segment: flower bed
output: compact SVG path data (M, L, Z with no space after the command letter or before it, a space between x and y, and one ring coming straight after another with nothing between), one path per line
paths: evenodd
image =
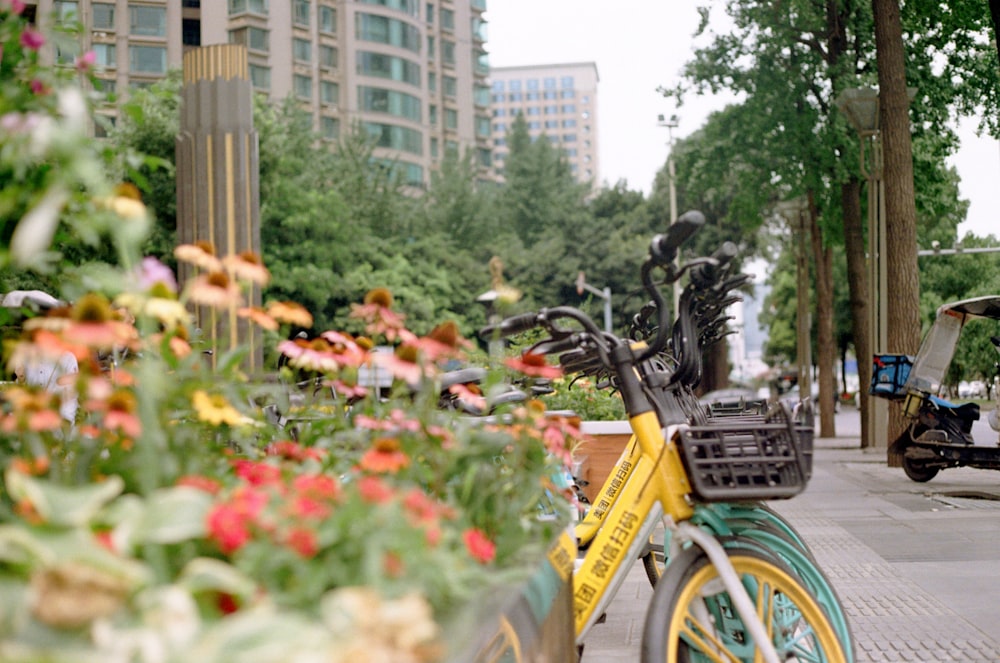
M527 595L536 627L563 613L567 574L547 558L571 518L572 498L558 482L577 434L572 425L533 406L510 406L502 425L464 418L438 407L441 365L464 358L468 345L447 322L423 338L409 332L386 291L376 291L353 312L365 335L329 330L286 341L292 328L309 328L309 313L289 301L249 307L245 294L268 283L268 271L256 255L218 256L210 245L181 245L174 255L195 273L181 288L166 266L136 252L150 224L143 204L104 183L97 147L86 136L84 97L65 75L38 65L37 51L44 38L23 22L19 0L0 0L1 172L11 204L0 209L12 240L0 256L3 265L53 268L47 249L58 227L69 225L91 240L113 241L118 265L82 265L66 276L66 300L42 311L20 306L4 312L6 367L26 381L5 385L0 400L0 661L444 661L478 648L480 628L509 623L503 616ZM248 348L237 347L206 360L189 312L193 306L238 312L282 355L284 367L272 376L247 376L242 369ZM358 376L376 368L393 378L389 394L373 398ZM539 577L553 581L554 592L539 592ZM471 389L456 388L455 398L479 398ZM93 61L84 54L77 64L81 72ZM467 616L490 613L468 626Z

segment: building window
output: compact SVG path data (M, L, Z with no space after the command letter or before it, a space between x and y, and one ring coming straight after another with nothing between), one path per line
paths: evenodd
M492 82L492 92L496 93L499 92L503 92L505 88L504 81L497 80Z
M305 100L312 100L312 80L310 77L301 75L293 75L293 87L296 97Z
M362 111L386 113L416 122L420 122L422 118L421 105L420 99L416 96L396 91L373 87L358 86L358 97L360 106Z
M114 44L94 43L92 47L96 57L95 64L98 69L114 68L117 66L116 53L116 47Z
M440 10L440 24L442 28L453 31L455 26L454 15L454 10L448 9L442 7Z
M167 53L165 47L131 45L129 48L129 71L135 73L158 74L165 74L167 69Z
M375 140L375 144L380 147L404 151L419 155L423 155L423 137L421 131L395 125L369 122L363 124L364 130Z
M230 31L229 36L230 43L244 45L250 50L266 52L269 50L269 31L254 27L250 27Z
M339 84L331 81L320 81L320 90L321 102L325 104L331 104L335 105L339 103Z
M576 112L575 104L567 104L560 107L563 113L571 114ZM584 113L585 120L588 114L586 113Z
M475 120L476 124L476 136L482 138L488 138L491 133L490 118L483 116L476 116Z
M439 155L439 142L438 138L432 137L430 140L430 151L432 158L437 158Z
M489 90L488 86L476 84L474 85L473 94L474 103L479 106L489 106Z
M375 42L403 48L419 54L421 46L420 32L416 27L400 20L387 17L363 13L357 13L356 18L356 37L361 40Z
M540 108L535 106L526 108L526 116L537 116L541 114Z
M79 20L78 2L74 1L57 1L54 4L55 13L61 23L66 23L75 22Z
M422 85L420 69L419 65L411 61L398 57L372 52L360 51L357 58L357 69L359 74L390 79L407 83L418 87Z
M569 89L574 87L574 78L571 76L563 76L560 81L561 87L565 89Z
M540 93L536 91L526 92L525 95L527 101L536 101L540 100Z
M513 92L508 95L508 101L513 102L520 102L523 100L523 96L521 92Z
M321 32L335 34L336 32L336 10L331 7L323 5L318 6L318 15L319 29Z
M428 36L426 41L427 45L427 56L428 60L433 61L436 56L436 51L435 38L432 36Z
M560 99L573 99L575 96L575 90L571 89L565 89L560 92Z
M130 31L132 35L161 37L166 36L166 8L162 7L142 5L134 5L129 7L130 23Z
M455 65L456 61L455 48L455 43L447 40L441 40L441 60L447 65Z
M319 63L321 67L334 68L337 66L338 54L336 47L321 44L319 47Z
M562 142L566 143L575 142L578 140L576 134L564 134L562 137Z
M453 109L445 109L444 114L445 124L445 128L454 130L458 128L458 112Z
M544 114L557 114L559 111L558 106L554 105L546 105L544 109Z
M428 1L426 4L426 19L428 24L434 24L434 5Z
M91 8L92 16L91 24L93 29L103 31L115 29L115 7L113 4L99 3L94 3Z
M306 40L297 38L293 38L293 58L297 61L309 63L312 59L311 55L312 49L312 43Z
M309 27L310 23L310 4L309 0L294 0L294 9L293 20L296 25Z
M546 77L543 81L543 85L544 89L548 90L552 90L556 88L556 79L553 77Z
M321 127L320 125L321 134L325 139L336 140L339 138L340 130L340 123L339 119L326 116L322 116L320 119Z
M362 3L366 4L383 6L398 11L403 12L415 18L419 17L419 0L361 0Z
M577 124L576 119L566 119L562 121L562 128L575 128Z
M270 77L270 68L249 64L249 70L251 82L254 88L264 91L269 91L271 86Z
M486 168L490 168L492 164L491 152L487 149L483 148L477 148L477 159L480 166Z
M457 96L457 79L452 76L442 76L442 88L445 96L453 98Z
M229 14L232 15L244 13L248 13L264 15L268 15L268 0L229 0Z
M548 120L544 122L544 127L546 130L559 128L559 122L556 120Z
M437 105L431 104L429 107L429 124L432 126L437 126L438 122L438 109Z
M428 72L428 90L431 92L437 92L437 74L434 72Z
M116 91L116 81L113 79L109 79L95 78L94 81L95 90L106 95L113 95Z

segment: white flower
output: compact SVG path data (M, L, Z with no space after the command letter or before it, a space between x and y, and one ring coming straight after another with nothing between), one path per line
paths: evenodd
M33 262L38 256L49 248L63 207L69 195L61 186L54 186L48 190L39 202L25 214L15 229L10 242L11 254L18 265L23 267Z

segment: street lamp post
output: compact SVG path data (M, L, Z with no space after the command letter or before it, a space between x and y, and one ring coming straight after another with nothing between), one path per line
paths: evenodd
M673 130L679 126L679 118L672 114L668 120L661 113L658 117L657 126L668 128L668 162L667 160L670 219L671 225L677 220L676 186L676 180L675 163L673 157ZM675 316L678 315L679 301L681 292L680 283L675 281L673 285L673 308Z
M868 197L868 217L869 309L869 327L870 351L873 355L886 353L888 344L887 253L887 241L881 144L879 132L879 100L878 91L871 88L845 89L837 99L838 106L859 134L861 148L860 157L861 173L867 179ZM888 444L888 403L885 399L868 398L868 447L886 448ZM865 143L871 144L870 165L865 163ZM858 361L871 361L871 358L858 357Z
M798 384L800 399L810 399L812 392L811 375L811 321L809 303L809 277L807 243L806 213L808 209L808 201L803 195L793 199L779 202L776 206L778 213L785 217L795 238L796 248L797 281L796 292L797 301L796 342L796 359L798 366Z
M611 291L609 286L599 289L586 282L585 273L580 270L576 283L577 294L582 296L585 291L589 292L603 299L604 303L604 315L605 331L611 334L612 328Z

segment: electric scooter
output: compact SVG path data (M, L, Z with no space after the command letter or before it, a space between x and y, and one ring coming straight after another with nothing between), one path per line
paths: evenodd
M899 454L905 474L914 481L923 482L931 480L943 469L954 467L1000 470L1000 437L989 442L973 440L972 425L982 416L978 403L956 404L938 396L962 329L969 320L980 318L1000 321L1000 296L987 296L958 301L943 305L937 311L935 322L923 340L916 356L898 355L875 355L870 392L873 396L903 401L903 410L909 421L908 429L889 446L889 454ZM994 377L992 387L995 403L988 415L988 424L1000 434L1000 362L997 362L998 375ZM990 342L1000 353L1000 336L993 335Z

